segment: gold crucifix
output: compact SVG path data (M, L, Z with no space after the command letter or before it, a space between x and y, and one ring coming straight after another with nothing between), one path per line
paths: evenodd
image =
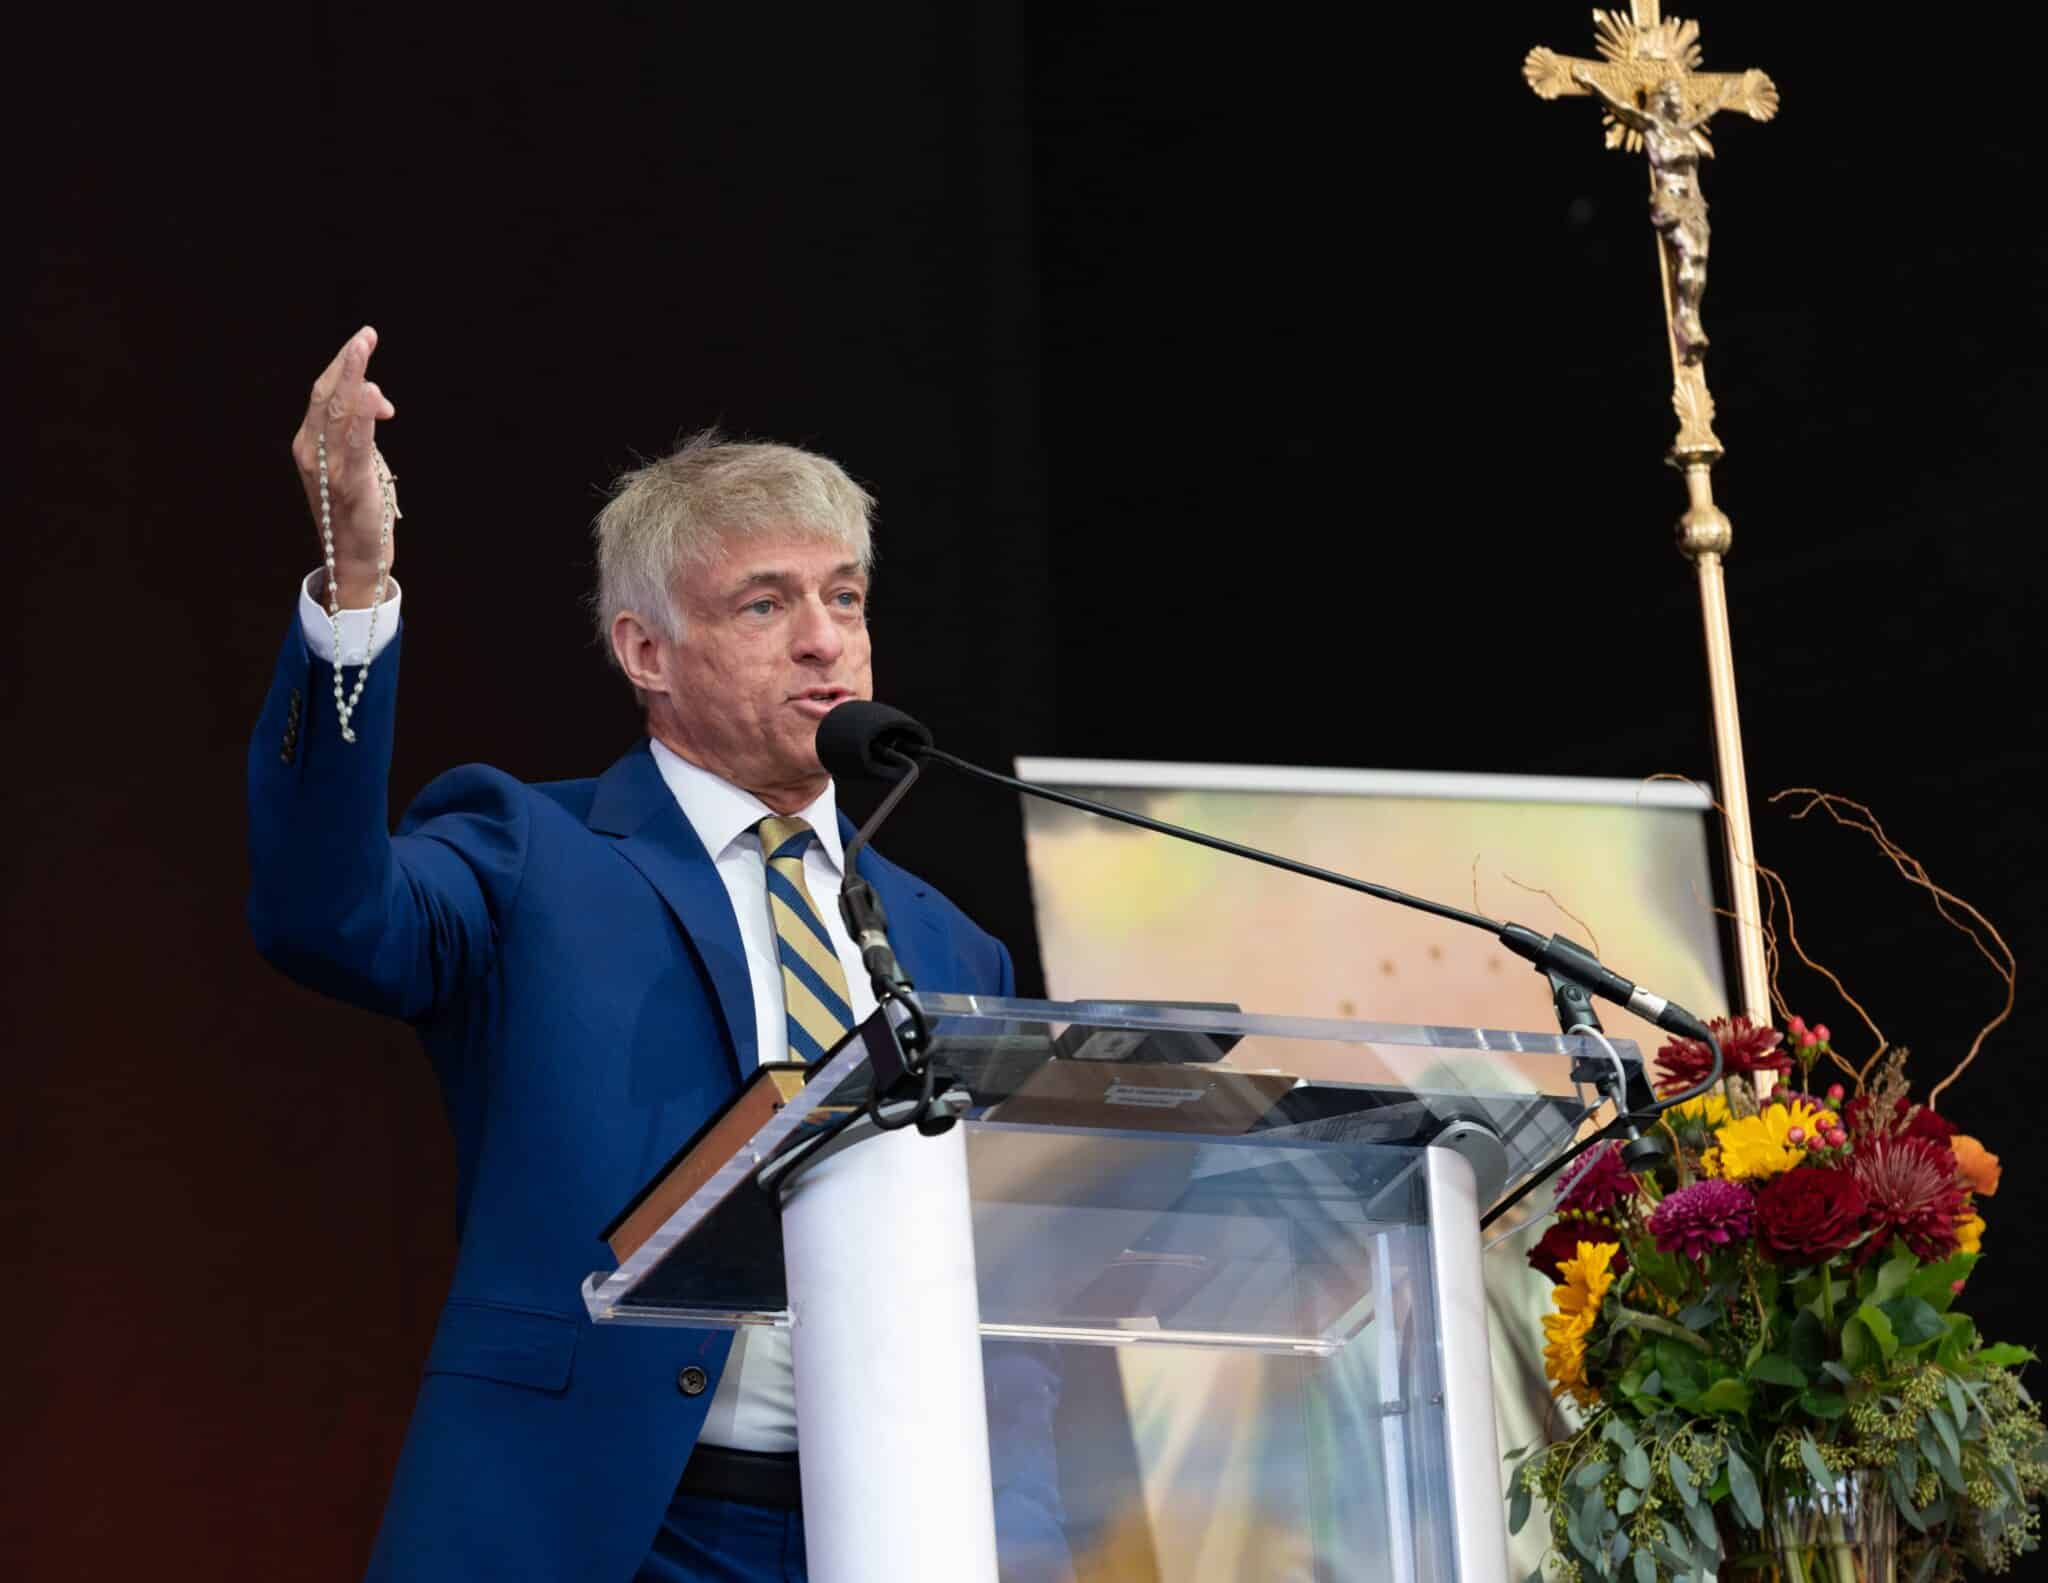
M1646 153L1650 177L1650 212L1658 249L1678 433L1667 460L1685 476L1689 503L1677 530L1680 548L1695 564L1702 599L1721 805L1725 809L1743 1010L1761 1026L1770 1012L1722 563L1732 543L1732 525L1712 501L1711 468L1724 452L1713 430L1714 409L1703 371L1708 339L1701 314L1709 241L1706 201L1699 184L1699 161L1715 152L1703 129L1715 114L1731 109L1767 122L1778 110L1778 91L1764 72L1712 73L1696 70L1702 58L1697 22L1659 17L1659 0L1632 0L1632 16L1595 9L1597 61L1567 57L1538 46L1522 65L1525 79L1539 98L1590 95L1604 104L1607 146Z

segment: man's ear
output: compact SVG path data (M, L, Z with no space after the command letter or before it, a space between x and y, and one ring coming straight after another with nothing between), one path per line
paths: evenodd
M621 611L614 618L609 634L614 655L628 681L642 695L651 693L666 694L669 690L659 664L660 638L632 611Z

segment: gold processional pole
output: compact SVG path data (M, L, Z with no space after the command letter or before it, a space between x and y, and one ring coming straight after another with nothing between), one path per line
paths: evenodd
M1742 1008L1754 1023L1768 1024L1770 1006L1722 563L1732 541L1732 525L1712 500L1711 469L1724 451L1711 426L1714 412L1702 365L1708 342L1700 317L1709 239L1706 202L1698 181L1698 161L1714 152L1703 128L1721 110L1738 110L1761 122L1771 119L1778 106L1777 90L1763 72L1700 73L1699 24L1677 18L1660 20L1658 0L1632 0L1633 19L1612 11L1594 11L1598 61L1563 57L1541 46L1528 54L1522 71L1531 88L1543 99L1589 94L1604 103L1607 146L1644 151L1649 164L1652 226L1656 229L1678 433L1667 459L1685 478L1689 505L1678 523L1678 545L1696 567L1704 624L1720 795L1725 821L1736 928Z

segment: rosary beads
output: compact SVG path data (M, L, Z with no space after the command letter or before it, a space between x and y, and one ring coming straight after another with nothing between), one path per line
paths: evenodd
M371 609L363 663L352 691L344 698L343 668L335 546L332 526L326 436L317 435L319 505L326 574L326 602L333 644L334 699L342 740L351 744L357 740L350 721L368 678L379 610L387 595L394 518L398 514L395 497L395 478L379 452L373 449L372 458L383 499L376 595Z

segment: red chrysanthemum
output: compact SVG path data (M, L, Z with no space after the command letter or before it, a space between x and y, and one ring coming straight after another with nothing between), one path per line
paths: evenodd
M1560 1179L1555 1195L1559 1211L1575 1211L1602 1216L1635 1194L1636 1182L1620 1159L1620 1144L1611 1142L1589 1152Z
M1748 1075L1764 1071L1783 1073L1792 1069L1792 1056L1780 1047L1784 1036L1776 1028L1752 1026L1746 1016L1738 1015L1731 1019L1715 1018L1707 1024L1723 1048L1723 1076ZM1660 1095L1687 1089L1704 1080L1712 1068L1712 1051L1704 1041L1676 1038L1666 1043L1656 1054L1656 1088Z
M1554 1282L1563 1281L1561 1266L1564 1261L1576 1257L1579 1243L1612 1241L1617 1245L1609 1269L1617 1275L1626 1270L1629 1263L1626 1244L1611 1224L1595 1221L1592 1217L1571 1213L1561 1213L1528 1252L1527 1263Z
M1926 1262L1940 1261L1956 1251L1959 1239L1956 1222L1965 1216L1967 1190L1960 1177L1952 1148L1919 1138L1878 1133L1859 1145L1850 1166L1868 1201L1866 1220L1873 1234L1865 1256L1889 1245L1892 1236L1902 1239L1914 1254Z
M1859 1180L1848 1171L1808 1165L1771 1178L1756 1195L1756 1235L1759 1249L1774 1262L1790 1264L1817 1263L1842 1252L1862 1233L1869 1204Z
M1696 1260L1703 1259L1716 1249L1747 1239L1754 1229L1754 1207L1751 1192L1738 1182L1710 1178L1676 1190L1664 1198L1646 1222L1660 1252L1679 1253Z

